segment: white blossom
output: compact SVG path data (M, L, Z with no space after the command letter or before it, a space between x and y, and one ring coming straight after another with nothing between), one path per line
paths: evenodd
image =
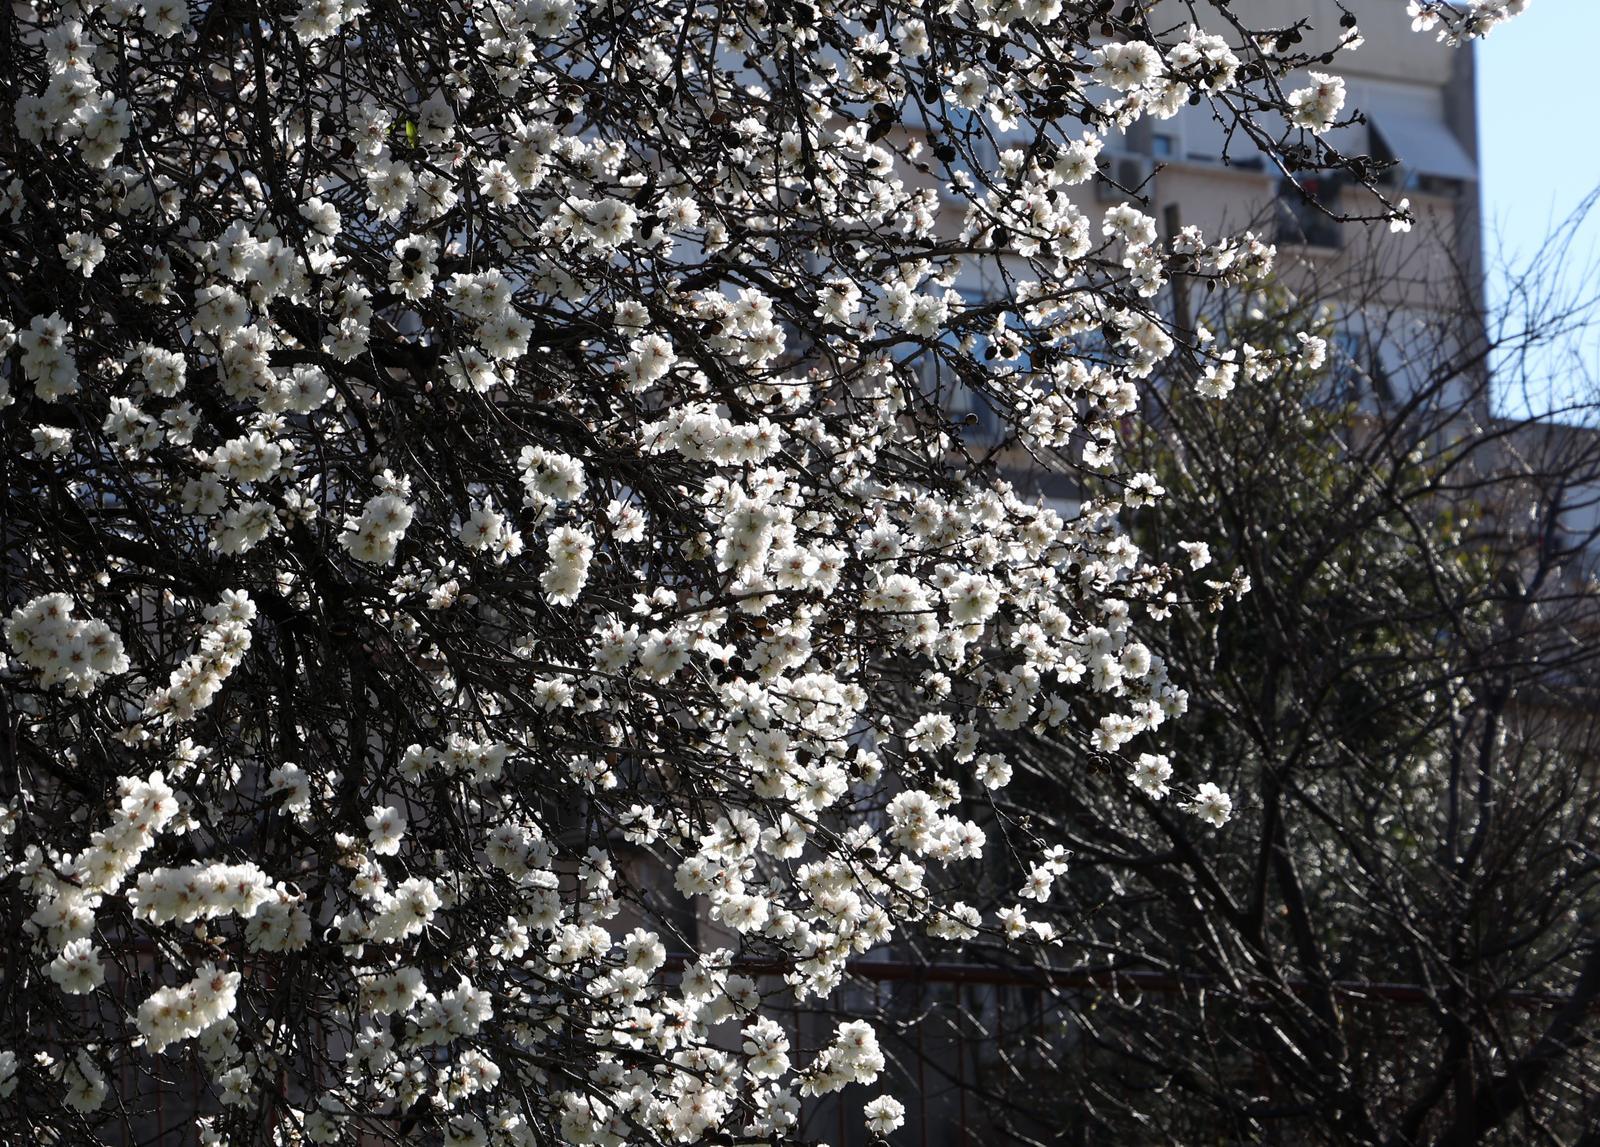
M1221 826L1234 807L1200 762L1154 751L1189 703L1161 654L1160 623L1181 601L1238 598L1244 574L1191 584L1216 543L1205 522L1171 550L1135 546L1126 521L1165 494L1122 453L1143 384L1182 354L1197 392L1220 401L1282 369L1320 370L1321 339L1265 348L1191 336L1157 304L1170 275L1255 292L1276 254L1258 235L1163 234L1138 204L1086 207L1113 140L1194 100L1270 150L1285 121L1321 133L1352 112L1330 64L1224 29L1099 22L1056 0L957 6L733 5L711 20L677 3L499 0L397 9L360 0L300 0L239 14L189 0L13 5L8 31L14 137L0 199L15 290L0 326L0 402L10 426L5 684L17 765L0 821L19 904L18 990L77 997L0 1053L0 1098L24 1090L40 1142L81 1140L87 1115L191 1076L220 1102L196 1127L207 1147L249 1135L334 1143L397 1133L468 1147L792 1139L812 1098L879 1082L887 1060L871 1024L845 1013L820 1047L789 1020L792 1003L844 1010L850 962L908 936L919 946L1052 944L1053 926L1024 912L1065 888L1067 855L1003 798L1036 760L1010 741L1035 735L1085 747L1099 771ZM1418 28L1469 39L1521 9L1516 1L1414 2ZM1011 469L1023 457L1082 486L1073 508L1045 505ZM871 1132L890 1136L906 1119L901 1098L877 1094L863 1108ZM1001 438L988 459L958 401Z

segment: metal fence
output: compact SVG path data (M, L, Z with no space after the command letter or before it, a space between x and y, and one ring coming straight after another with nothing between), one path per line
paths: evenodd
M1073 1084L1085 1071L1106 1071L1083 1027L1083 1014L1107 999L1133 1006L1136 997L1178 997L1215 989L1205 978L1142 972L1047 971L1031 968L866 959L852 962L844 985L823 1005L790 1006L777 1012L803 1062L807 1051L826 1045L840 1019L872 1018L888 1063L877 1085L809 1099L803 1105L798 1137L804 1143L864 1147L868 1140L860 1108L875 1095L892 1094L906 1106L906 1123L893 1142L920 1147L999 1147L1003 1144L1083 1144L1104 1142L1073 1109ZM195 1147L195 1117L221 1108L189 1057L161 1057L153 1074L125 1068L106 1105L113 1118L102 1132L106 1142L131 1147ZM1346 982L1332 985L1341 1006L1368 1010L1383 1037L1369 1040L1393 1050L1393 1063L1365 1065L1395 1084L1405 1083L1410 1022L1433 998L1419 986L1392 983ZM112 991L88 998L108 1032L120 1024L115 1001L143 998L155 985L155 960L148 953L128 956L107 977ZM1600 1107L1600 1080L1590 1076L1587 1057L1579 1056L1576 1070L1553 1084L1571 1091L1562 1104L1580 1122ZM1510 992L1503 998L1504 1023L1536 1029L1542 1016L1563 1002L1558 996ZM756 977L779 998L783 967L745 961L734 969ZM1266 1095L1273 1087L1270 1066L1247 1056L1237 1066ZM662 973L674 979L686 960L672 958Z

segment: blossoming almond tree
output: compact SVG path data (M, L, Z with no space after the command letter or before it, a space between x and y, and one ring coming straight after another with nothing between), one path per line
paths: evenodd
M1107 755L1184 710L1185 694L1138 636L1184 588L1161 555L1142 555L1116 523L1154 484L1118 466L1116 424L1135 410L1135 380L1181 349L1209 395L1279 363L1272 351L1221 359L1179 344L1156 299L1170 274L1247 284L1273 255L1253 237L1166 236L1131 204L1092 218L1079 195L1109 134L1202 100L1282 167L1343 162L1317 140L1343 113L1343 84L1318 66L1360 37L1350 21L1310 49L1302 27L1251 36L1228 11L1025 0L1000 4L299 0L23 0L2 25L14 107L0 148L4 471L0 502L7 669L1 787L7 858L0 1109L8 1141L86 1143L139 1135L141 1107L192 1070L205 1093L204 1143L601 1143L795 1138L800 1098L873 1082L882 1061L871 1026L856 1020L807 1047L763 1005L829 994L850 958L912 931L960 941L1017 907L956 901L949 877L994 842L1032 866L1037 899L1066 869L1063 851L982 805L1011 770L985 743L992 731L1085 721ZM1078 471L1085 493L1069 514L1018 493L993 457L965 446L932 379L957 379L996 407L1017 457ZM1228 796L1178 763L1170 781L1206 820L1226 818ZM964 266L1006 285L997 300L969 306L950 287ZM872 1131L892 1132L903 1108L890 1096L867 1105ZM1374 189L1369 219L1394 214Z

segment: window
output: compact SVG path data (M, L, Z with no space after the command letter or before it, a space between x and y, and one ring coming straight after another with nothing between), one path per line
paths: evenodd
M1330 398L1337 403L1355 403L1368 408L1375 402L1380 406L1392 403L1395 398L1394 388L1381 354L1365 330L1344 326L1337 330L1329 348L1329 366Z
M1343 246L1343 226L1328 214L1336 209L1340 186L1337 175L1325 173L1283 179L1279 184L1277 200L1277 241L1319 248L1337 249Z
M961 380L951 363L951 358L936 346L922 350L917 365L925 393L934 398L943 406L962 441L968 445L983 446L996 444L1005 437L1004 421L986 396ZM946 332L938 342L954 352L960 339L952 332Z
M905 354L901 361L915 371L925 395L937 402L946 412L955 434L969 447L984 447L999 444L1007 435L1005 421L993 403L982 393L961 378L953 364L958 360L969 361L975 357L981 363L990 361L988 339L980 333L974 337L973 351L966 354L959 353L960 335L947 329L935 344L917 348ZM969 306L985 301L982 288L969 287L960 291ZM1026 373L1029 366L1025 358L1008 364Z

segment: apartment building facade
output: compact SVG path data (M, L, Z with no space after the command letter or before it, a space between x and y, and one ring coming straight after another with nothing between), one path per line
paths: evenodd
M1189 225L1212 237L1248 229L1278 248L1278 271L1286 285L1311 287L1319 298L1335 297L1333 364L1355 396L1377 402L1402 396L1438 354L1439 332L1449 326L1452 341L1479 337L1483 302L1483 236L1479 184L1474 53L1470 47L1450 47L1413 32L1402 0L1238 0L1226 9L1241 27L1299 36L1295 51L1332 51L1345 33L1340 16L1349 9L1363 38L1357 50L1339 52L1328 68L1346 81L1347 98L1340 124L1320 138L1342 157L1375 159L1374 180L1390 203L1407 202L1416 219L1408 234L1371 223L1385 206L1355 180L1320 170L1309 155L1307 170L1293 171L1265 152L1236 121L1230 98L1197 101L1166 120L1143 118L1126 133L1111 135L1101 158L1101 178L1071 190L1076 205L1093 219L1117 202L1133 202L1170 235ZM1194 17L1180 0L1157 0L1148 16L1152 28L1180 28ZM955 289L971 301L992 298L1005 287L974 272L956 280ZM1284 124L1273 133L1279 146L1312 139ZM1304 74L1282 80L1285 91L1309 82ZM1418 354L1415 343L1424 331L1431 341L1428 354ZM971 400L972 413L987 421L981 400ZM951 228L959 226L960 205L951 204ZM997 151L1013 142L1001 135L993 143ZM1201 4L1202 16L1218 16L1208 4Z

